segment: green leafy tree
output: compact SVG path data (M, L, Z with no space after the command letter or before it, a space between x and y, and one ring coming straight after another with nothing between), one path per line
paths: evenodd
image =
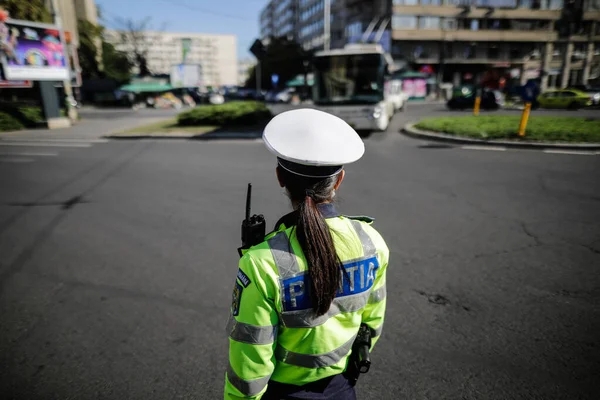
M52 23L52 16L45 4L45 0L0 0L0 7L8 11L10 16L10 18L37 22Z
M104 67L103 73L106 78L112 79L122 84L127 82L130 80L131 72L133 65L128 57L124 52L116 50L112 44L106 42L102 42L102 56Z
M79 38L80 44L78 51L79 61L82 72L83 79L91 79L104 78L113 79L122 84L129 81L132 64L129 60L126 54L115 49L113 45L104 41L103 36L104 27L100 25L95 25L88 21L79 19L78 24ZM102 52L102 69L98 63L98 46L101 46Z
M100 43L103 28L86 20L78 20L79 43L78 54L80 67L82 71L82 77L85 79L95 79L101 77L100 71L100 67L98 64L98 45Z
M309 60L309 55L297 42L283 38L272 38L266 49L266 54L260 65L261 75L261 85L262 89L273 89L272 85L271 76L276 73L279 77L278 87L283 88L286 82L305 73L304 61ZM247 87L256 88L256 67L252 67L245 85Z

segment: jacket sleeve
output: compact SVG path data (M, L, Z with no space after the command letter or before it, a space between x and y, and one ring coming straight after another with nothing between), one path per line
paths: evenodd
M278 316L274 301L272 284L260 274L257 263L249 254L245 254L240 260L238 272L234 286L230 316L227 331L229 338L229 363L226 375L224 394L224 399L260 399L267 388L267 384L275 366L274 350L275 346L278 322Z
M389 251L383 239L378 232L368 226L367 231L375 246L378 249L377 254L379 265L377 269L375 279L367 304L364 309L362 317L362 322L368 325L371 330L372 343L371 350L379 338L382 332L386 307L386 296L387 292L386 285L386 276L389 259Z

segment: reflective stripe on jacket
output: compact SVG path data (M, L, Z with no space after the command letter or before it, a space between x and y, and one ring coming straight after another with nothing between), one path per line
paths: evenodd
M389 258L389 250L379 233L366 222L340 215L330 203L318 206L331 231L337 253L344 267L336 297L327 313L317 317L312 308L309 293L310 287L306 262L293 227L283 224L262 243L253 247L241 258L233 295L230 319L227 328L230 345L225 387L225 399L260 399L270 381L301 385L341 373L345 370L352 345L361 323L365 323L372 329L373 346L380 336L384 320L386 289L385 276Z

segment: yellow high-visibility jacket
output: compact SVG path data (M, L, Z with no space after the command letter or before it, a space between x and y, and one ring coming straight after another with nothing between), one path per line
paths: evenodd
M386 273L389 257L389 251L382 237L370 224L373 220L363 217L347 217L340 215L332 204L320 204L319 208L330 229L336 250L346 272L340 270L341 282L335 298L328 312L318 318L313 310L309 294L310 286L306 262L292 225L284 222L260 244L249 249L240 260L233 293L231 313L227 329L229 337L229 364L226 375L224 399L260 399L266 390L269 380L288 384L301 385L319 380L345 371L353 342L362 322L371 327L372 345L379 339L382 329L386 303Z

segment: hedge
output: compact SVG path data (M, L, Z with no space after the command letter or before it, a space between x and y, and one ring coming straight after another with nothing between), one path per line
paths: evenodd
M177 123L181 126L230 126L253 125L262 123L268 121L271 117L271 113L263 103L250 101L238 101L217 105L212 105L200 106L188 111L183 112L177 116Z
M20 121L11 115L5 112L0 112L0 131L6 131L19 130L25 127Z
M521 116L497 115L495 116L471 116L449 117L437 117L424 119L416 125L417 128L460 136L482 139L508 139L536 141L577 142L600 143L600 119L577 117L531 116L527 125L525 137L521 138L517 134Z
M25 128L33 128L44 122L45 120L42 109L40 107L28 106L18 106L2 104L0 114L0 131L4 131L17 130Z

